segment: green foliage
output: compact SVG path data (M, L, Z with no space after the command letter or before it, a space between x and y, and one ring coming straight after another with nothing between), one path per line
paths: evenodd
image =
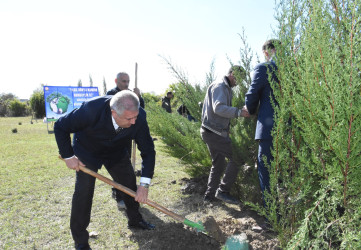
M300 0L298 1L281 1L278 8L279 32L278 36L282 43L281 47L277 48L277 58L279 85L274 84L273 88L278 104L276 111L274 134L274 160L270 168L271 182L271 192L268 196L270 201L272 223L279 233L283 247L302 249L323 249L328 248L355 249L360 248L361 208L361 170L360 166L361 140L360 128L361 124L360 75L360 63L361 41L359 25L360 21L361 1L346 2L340 0L326 1L316 1Z
M147 118L152 133L161 136L163 141L167 144L165 151L171 155L180 159L184 162L190 164L187 168L187 172L194 176L199 176L207 172L211 163L208 154L208 149L201 139L199 135L200 122L190 122L186 118L175 113L167 113L158 103L150 102L146 104Z
M174 95L172 102L173 113L169 114L162 110L160 103L153 102L152 105L147 105L148 121L152 132L162 137L162 139L168 146L167 150L169 154L178 158L188 164L187 171L193 177L208 175L211 167L211 161L206 144L201 139L199 130L201 126L201 115L202 109L200 103L203 103L207 88L215 79L214 70L214 60L210 65L210 71L206 75L205 84L190 84L186 75L182 70L176 67L167 59L163 58L166 62L170 70L177 80L177 83L171 84L166 91L173 91ZM230 132L234 144L234 153L236 160L240 166L240 173L236 183L233 188L233 192L243 199L255 202L261 196L254 193L260 193L257 175L254 167L256 152L256 144L254 140L255 119L242 119L232 119ZM250 75L252 58L253 54L246 42L244 34L242 36L241 60L239 63L246 71L246 77L240 73L236 75L239 85L234 91L233 106L241 108L244 104L245 94L251 82ZM197 121L191 122L184 117L179 115L175 111L181 104L185 105L191 114ZM244 164L249 166L243 169Z
M142 96L144 100L145 104L153 102L159 102L161 99L162 98L154 94L150 93L143 93Z
M14 94L10 93L3 93L1 94L0 95L0 116L10 116L10 112L9 105L11 101L17 99L17 98Z
M18 99L14 99L10 101L9 106L9 110L11 111L11 115L16 117L23 116L27 115L27 107L26 103L23 103L18 100Z
M45 103L43 90L39 89L38 89L34 91L30 98L30 105L31 109L34 114L36 118L41 118L45 116Z

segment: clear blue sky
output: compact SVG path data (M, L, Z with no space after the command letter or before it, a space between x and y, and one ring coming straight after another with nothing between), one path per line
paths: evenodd
M265 40L272 38L272 28L276 28L277 23L274 19L274 10L275 4L273 0L180 0L72 0L0 0L0 93L12 93L21 98L29 98L33 91L42 84L53 86L76 86L80 78L85 86L89 86L89 74L91 75L95 86L102 92L103 76L106 81L108 90L115 86L114 79L118 72L124 71L129 73L131 80L130 87L134 87L135 62L138 62L138 87L144 92L164 93L169 84L176 82L160 55L170 58L174 65L183 69L188 75L191 82L203 83L211 61L215 58L216 74L219 78L230 68L227 56L235 63L239 61L239 50L241 43L239 34L244 26L248 42L261 59L261 47Z

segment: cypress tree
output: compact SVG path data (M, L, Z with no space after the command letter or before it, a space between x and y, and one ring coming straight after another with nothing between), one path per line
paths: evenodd
M170 114L165 112L161 107L161 103L147 103L147 117L151 131L160 136L167 145L166 149L168 153L180 159L187 164L187 171L192 177L208 176L211 165L211 161L206 144L201 139L199 130L201 126L201 108L199 103L203 102L208 85L215 79L214 72L214 60L210 65L210 71L206 75L205 85L189 83L188 78L183 70L179 69L170 62L170 60L163 58L179 83L172 85L172 91L174 91L175 99L172 103L184 104L196 121L192 122L174 112ZM258 201L261 196L256 172L254 168L256 145L254 139L255 119L249 119L239 118L232 120L230 132L233 140L236 160L240 166L240 170L236 185L233 185L232 192L239 196L242 200ZM241 34L242 43L241 50L241 60L238 64L242 66L246 71L246 80L244 80L245 76L237 75L236 77L241 84L234 92L233 105L241 108L244 104L244 96L250 84L251 61L253 60L253 53L247 44L244 34ZM244 169L244 165L252 166Z
M347 1L338 0L324 1L299 0L297 1L280 1L277 16L279 23L278 36L282 44L277 50L277 59L279 84L273 83L272 86L278 103L275 107L276 111L273 135L274 148L273 152L274 160L270 167L271 191L269 195L270 221L279 234L283 246L287 248L306 249L310 248L317 249L333 248L342 249L361 249L361 237L361 169L360 94L361 86L359 57L361 50L360 23L361 0Z

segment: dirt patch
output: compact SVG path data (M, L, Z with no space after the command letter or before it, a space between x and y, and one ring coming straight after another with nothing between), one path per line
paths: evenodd
M264 218L245 206L228 205L218 201L205 205L202 199L205 189L207 181L206 177L194 179L182 179L180 185L181 191L187 194L191 194L187 199L182 201L176 209L181 211L189 208L196 212L186 215L197 218L204 223L203 224L209 233L208 235L198 232L194 229L177 222L166 222L154 215L154 213L146 208L142 208L142 214L153 223L157 226L154 231L142 231L134 230L129 237L135 240L139 245L139 249L196 249L203 250L220 249L224 246L224 242L232 237L236 239L246 237L249 244L249 249L279 249L278 244L277 236L273 231L262 230L260 226L265 223Z

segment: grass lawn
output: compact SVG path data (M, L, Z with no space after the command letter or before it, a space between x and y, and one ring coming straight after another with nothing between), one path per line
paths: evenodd
M74 189L75 173L67 168L63 162L58 159L58 151L55 140L54 134L48 134L46 125L40 120L31 122L30 117L21 117L19 118L0 118L0 154L1 160L0 183L0 249L69 249L73 247L73 241L70 233L69 222L72 194ZM122 249L126 248L138 249L137 243L129 239L130 232L127 228L127 221L123 212L118 211L115 202L111 197L111 187L97 179L95 193L93 202L92 217L88 230L98 232L99 236L91 240L92 247L96 249ZM184 172L182 167L176 159L163 155L161 151L162 144L159 140L155 142L157 150L157 160L155 174L150 191L150 199L170 209L174 203L182 199L182 195L179 191L179 185L171 184L173 180L182 178L187 176ZM164 220L173 220L151 208L147 207L151 213L155 214ZM138 154L136 168L140 170L140 158ZM105 169L101 169L99 173L109 177ZM17 134L11 131L17 127Z
M71 203L72 195L74 190L75 172L67 168L64 163L58 159L58 151L53 133L48 134L47 125L38 120L31 123L31 117L0 118L0 156L1 160L0 183L0 249L73 249L73 242L69 226ZM216 218L217 223L227 236L246 231L253 249L271 249L277 245L276 236L263 233L256 233L251 230L252 226L257 224L257 215L236 205L231 205L219 203L205 206L202 202L202 198L206 184L194 179L192 183L183 180L190 177L185 173L185 166L178 160L163 153L165 146L160 139L155 141L155 146L157 151L155 172L149 192L149 199L192 221L203 222L210 216ZM118 211L116 203L111 197L111 186L97 179L94 196L91 219L88 232L96 232L98 236L90 238L89 243L93 249L170 249L174 250L193 249L219 249L222 243L202 234L198 234L172 218L146 205L141 205L141 212L146 220L156 225L156 231L132 231L127 228L127 220L124 211ZM182 186L191 184L192 192L182 192ZM140 169L141 160L138 152L137 156L136 169ZM104 168L98 173L110 177ZM16 128L17 134L11 131Z

